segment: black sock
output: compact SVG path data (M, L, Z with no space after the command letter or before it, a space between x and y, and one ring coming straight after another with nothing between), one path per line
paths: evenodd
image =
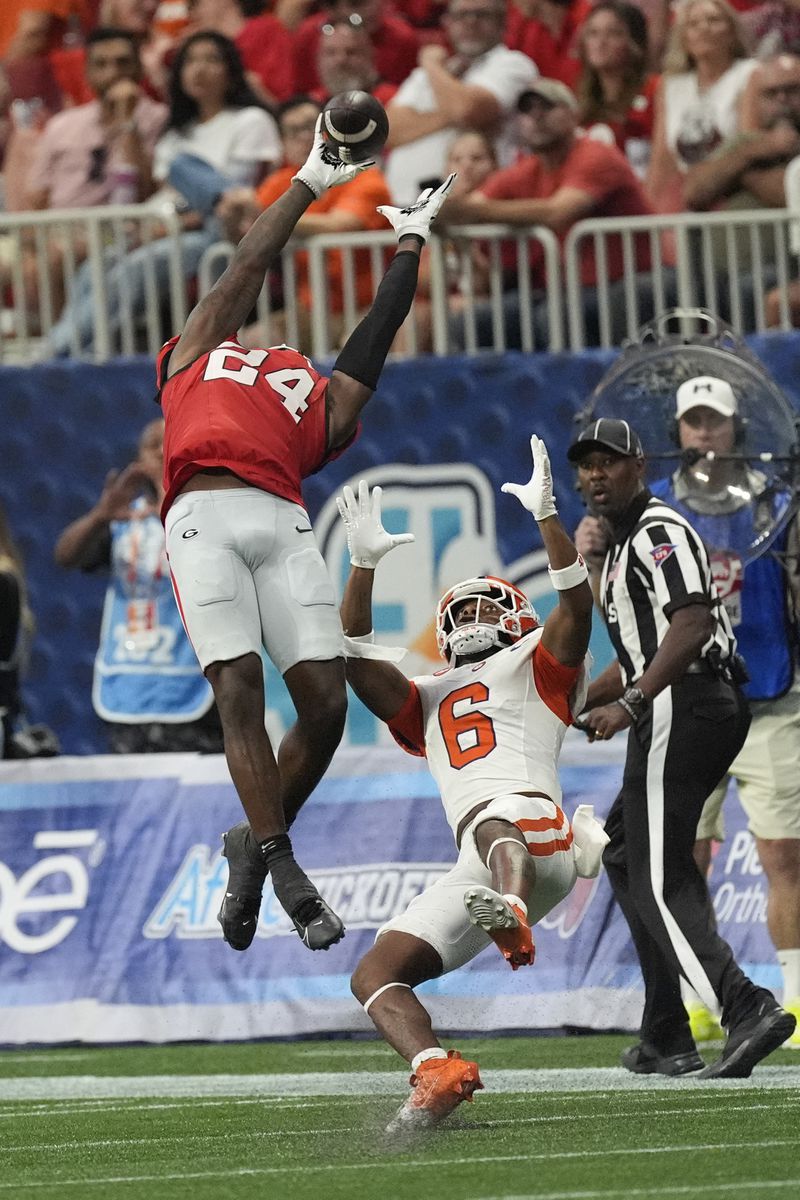
M287 833L282 833L257 843L259 852L267 869L271 869L273 863L282 859L293 858L293 851L290 838Z
M289 836L284 833L267 839L259 844L260 851L271 875L273 888L277 899L288 914L299 919L305 924L316 915L319 899L319 895L316 888L295 861Z

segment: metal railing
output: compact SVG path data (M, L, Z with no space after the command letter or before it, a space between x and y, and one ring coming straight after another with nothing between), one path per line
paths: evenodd
M673 305L710 307L742 333L766 328L765 292L778 288L778 328L791 328L789 285L799 275L795 248L800 220L795 210L761 210L584 220L572 227L562 245L552 230L491 225L460 227L430 241L414 306L393 347L394 354L502 351L510 346L529 352L615 345ZM195 300L208 292L234 252L228 243L189 242L176 215L137 205L0 216L0 359L25 363L51 356L55 339L60 353L102 361L140 351L154 355L169 335L181 329ZM269 273L253 316L268 342L286 341L321 360L334 354L373 298L396 242L389 230L293 239ZM597 286L581 285L586 253L594 254ZM612 238L622 265L621 278L609 278ZM536 256L544 287L533 288L529 256ZM85 325L62 319L74 311L78 296ZM638 270L642 242L649 248L650 269Z
M4 360L26 361L46 356L48 342L63 312L65 301L79 289L91 307L91 353L85 354L77 328L61 352L105 361L118 354L133 354L142 344L141 329L145 330L146 348L154 354L163 342L162 304L169 306L168 324L180 329L189 313L179 217L173 212L150 209L145 204L35 213L0 215L0 266L4 291L0 314L0 349ZM138 250L140 297L120 286L111 297L112 267L129 259ZM166 277L166 289L159 278L159 259L161 276Z
M586 291L581 285L581 262L590 239L600 268L609 238L620 238L625 269L621 279L612 280L599 268L595 296L598 336L592 343L610 347L635 334L636 329L673 306L707 308L727 320L739 333L764 332L766 325L765 294L774 287L777 291L779 329L792 328L788 291L789 281L799 273L792 242L798 217L793 210L758 209L619 218L584 219L571 228L565 240L564 257L570 348L578 350L587 346ZM653 266L646 272L636 272L634 239L646 237Z
M407 358L422 352L445 354L454 348L453 323L450 300L453 288L452 257L456 258L460 267L458 287L463 309L463 349L474 354L481 348L476 327L476 306L484 303L492 327L492 349L506 349L503 303L504 290L501 248L505 242L514 245L519 262L527 262L532 242L541 245L549 286L544 296L550 332L547 345L535 345L532 317L534 302L529 271L518 272L517 287L520 299L522 350L565 349L559 241L551 231L540 226L524 232L500 224L458 228L448 239L432 238L429 244L423 296L419 294L395 344L395 352ZM293 239L282 253L283 308L277 316L268 281L259 298L257 310L266 338L284 334L286 341L321 359L332 355L363 314L364 307L358 305L359 281L368 273L370 298L375 295L397 241L394 233L384 232L319 235L307 240ZM234 252L230 243L215 243L204 255L199 274L199 295L205 295ZM471 251L475 242L485 245L489 261L488 286L481 289ZM306 275L312 302L306 313L298 301L298 278ZM337 254L336 295L331 296L329 255Z

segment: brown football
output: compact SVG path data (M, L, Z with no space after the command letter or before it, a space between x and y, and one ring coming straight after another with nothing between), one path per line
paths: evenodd
M377 157L383 148L388 134L388 119L382 104L366 91L349 91L332 97L323 109L322 133L329 146L334 149L342 163L357 164Z

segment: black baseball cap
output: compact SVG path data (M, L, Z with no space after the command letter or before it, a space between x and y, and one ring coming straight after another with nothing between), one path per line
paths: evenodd
M594 421L583 430L567 451L567 459L572 463L578 463L586 453L597 447L609 449L623 456L636 458L643 457L643 448L638 435L624 419L601 418Z

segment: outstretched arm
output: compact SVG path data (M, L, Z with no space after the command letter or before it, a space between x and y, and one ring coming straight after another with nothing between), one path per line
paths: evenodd
M591 630L593 597L585 564L565 530L557 514L549 459L544 442L534 434L531 438L533 469L530 481L524 485L507 483L502 486L502 491L515 495L536 520L548 555L551 582L558 593L559 603L545 622L542 643L557 660L567 666L580 666L587 651Z
M299 219L313 201L331 187L347 182L374 163L368 162L354 166L345 165L326 145L321 136L321 115L318 120L314 145L306 162L293 179L287 191L260 216L239 244L228 267L211 290L198 304L189 317L183 333L170 357L168 376L216 346L240 327L253 309L264 282L266 271L288 241Z
M379 287L370 310L348 339L337 358L327 391L328 415L328 448L334 449L348 441L355 429L359 414L376 388L381 371L394 339L410 310L416 290L421 249L429 235L431 224L438 213L456 176L452 173L439 188L424 191L414 205L403 209L380 205L378 209L395 228L400 245Z
M381 522L381 488L376 486L370 496L366 481L360 480L357 499L349 487L344 487L343 498L337 497L337 504L346 528L351 558L351 568L341 608L342 623L346 637L368 643L372 634L372 596L375 568L382 557L396 546L414 540L412 534L389 535L383 528ZM405 675L390 663L367 657L350 657L346 659L348 681L358 696L374 714L384 721L390 721L401 709L409 696L410 684Z

